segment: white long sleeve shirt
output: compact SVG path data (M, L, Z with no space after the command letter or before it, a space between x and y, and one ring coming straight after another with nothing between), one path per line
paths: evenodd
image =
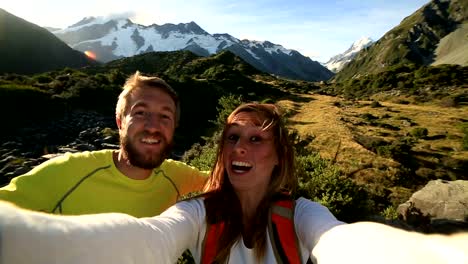
M156 217L139 219L123 214L108 214L73 216L57 216L22 210L0 202L0 264L44 263L174 263L185 249L190 249L195 259L199 263L205 231L205 209L202 199L195 199L176 204L161 215ZM431 236L403 231L380 224L370 223L344 224L336 219L326 208L316 203L301 198L297 200L294 219L301 247L301 252L304 263L312 252L312 260L322 264L327 264L343 262L352 263L468 263L468 234L455 237ZM241 239L231 250L229 263L256 263L252 250L245 247ZM268 244L264 263L275 263L270 243Z

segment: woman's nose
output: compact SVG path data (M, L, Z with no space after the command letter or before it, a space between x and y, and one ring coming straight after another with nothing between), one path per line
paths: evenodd
M245 143L241 142L243 141L239 139L235 145L234 151L240 154L245 154L247 151L245 145Z

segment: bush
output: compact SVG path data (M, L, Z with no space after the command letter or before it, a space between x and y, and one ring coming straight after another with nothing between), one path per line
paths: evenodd
M370 107L375 108L382 107L382 105L377 101L373 101L370 105Z
M318 202L330 209L333 214L338 218L345 221L353 221L358 220L368 213L370 207L367 198L367 193L350 179L345 177L337 167L326 160L321 158L318 153L314 153L297 157L297 172L299 183L299 187L297 191L297 196L301 196Z
M14 132L14 130L22 126L29 121L38 121L50 118L63 111L63 106L59 100L54 100L49 93L32 86L11 84L0 85L0 112L4 113L2 121L6 124L8 124L0 133L1 134L10 134ZM18 110L21 106L26 109Z
M216 120L212 121L212 123L214 123L217 128L222 129L224 125L225 121L231 112L240 105L243 101L242 96L238 96L230 94L231 95L223 96L218 100L218 107L216 108L218 113Z
M399 215L397 209L393 206L388 206L382 213L381 211L381 216L385 218L387 220L397 220Z
M427 137L428 135L428 129L423 127L415 127L417 128L413 128L409 133L411 136L417 139L423 139Z

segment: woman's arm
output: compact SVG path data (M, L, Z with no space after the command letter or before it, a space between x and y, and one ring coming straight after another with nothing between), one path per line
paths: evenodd
M75 216L59 216L24 210L4 202L0 202L0 263L142 263L174 263L184 250L196 242L199 219L194 219L199 216L198 209L199 203L192 202L182 202L170 208L160 217L138 219L124 214L116 214L118 213Z
M345 263L374 264L372 263L389 264L397 263L402 264L424 264L428 263L435 264L468 264L468 233L462 233L450 236L444 235L427 235L419 233L406 231L378 223L368 222L359 222L357 223L337 226L324 233L315 248L313 249L312 254L320 264Z

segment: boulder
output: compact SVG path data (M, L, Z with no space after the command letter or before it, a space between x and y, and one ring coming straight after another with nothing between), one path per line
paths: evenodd
M468 226L468 181L460 180L453 181L437 180L433 180L420 190L414 193L407 202L400 205L397 210L400 218L412 226L427 226L429 231L439 231L443 232L452 229L461 229L465 230ZM441 230L434 230L435 227Z

